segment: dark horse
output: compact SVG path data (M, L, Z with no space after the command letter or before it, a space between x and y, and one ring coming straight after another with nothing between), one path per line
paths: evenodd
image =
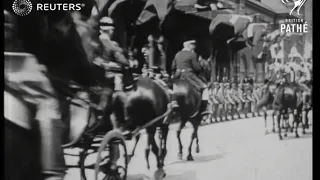
M181 141L180 134L181 136L181 131L185 126L188 121L192 124L193 130L190 143L188 149L188 153L187 160L192 161L193 159L192 153L192 149L193 141L196 140L196 152L199 153L200 151L198 133L198 129L202 121L203 113L206 109L206 105L205 101L202 101L202 94L191 84L187 80L174 79L173 82L173 90L174 96L179 106L175 111L180 118L181 118L177 132L177 136L179 145L178 159L182 159L183 153L183 147Z
M138 78L135 85L137 89L127 92L117 92L113 95L113 99L112 114L111 116L114 123L118 124L117 126L126 130L133 131L143 126L148 123L154 119L163 115L168 111L168 105L170 101L169 95L164 86L149 78ZM166 143L167 135L169 130L168 123L164 123L163 124L165 117L146 128L147 141L147 145L145 151L145 155L148 169L150 168L149 159L150 147L156 158L157 162L157 166L160 170L164 165L164 159L167 151L166 148ZM155 134L158 126L160 127L161 139L160 147L160 151L156 143L155 138ZM134 155L135 149L139 140L140 135L135 136L135 144L131 154L130 153L131 158Z
M272 104L274 100L274 96L277 85L267 80L261 89L261 93L259 99L255 108L257 113L261 108L263 111L263 113L265 125L265 133L268 134L267 116L267 114L268 106L272 106ZM272 111L272 124L273 122L272 132L275 132L275 121L274 117L275 115L275 111Z
M290 128L293 133L293 129L295 126L295 133L296 137L299 137L298 130L299 124L301 120L302 107L303 107L301 91L298 87L298 86L292 83L284 83L277 88L274 95L274 99L272 102L273 111L277 118L277 122L279 138L281 141L283 138L281 132L281 119L284 121L288 121L289 116L287 115L291 112L293 115L293 123L291 128ZM272 94L269 88L265 88L264 91L264 101L270 102ZM261 106L263 101L260 101L257 107ZM286 132L284 136L287 136ZM287 129L286 127L286 131L287 133Z

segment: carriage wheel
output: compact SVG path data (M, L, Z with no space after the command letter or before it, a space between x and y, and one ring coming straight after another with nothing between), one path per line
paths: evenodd
M126 180L127 176L128 159L126 146L125 144L125 140L121 133L120 132L116 130L112 130L105 135L103 140L99 148L97 160L95 166L95 180ZM119 158L116 162L116 164L112 164L111 161L111 156L114 156L115 153L117 153ZM110 153L110 147L116 147L119 151L118 153L116 152L113 154Z

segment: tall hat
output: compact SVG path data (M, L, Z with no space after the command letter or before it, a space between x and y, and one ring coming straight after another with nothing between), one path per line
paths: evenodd
M103 30L113 30L114 28L114 24L113 20L109 17L103 17L101 18L99 24L100 22L100 29Z

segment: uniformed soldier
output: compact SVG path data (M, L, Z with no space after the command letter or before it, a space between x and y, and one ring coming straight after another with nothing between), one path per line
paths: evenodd
M217 121L218 116L217 118L217 116L219 111L219 107L220 101L219 103L218 96L219 84L218 82L214 82L213 81L212 86L209 92L210 92L210 100L212 109L212 113L211 122L214 120L212 120L213 118L216 123Z
M172 64L172 72L175 72L175 77L177 78L184 79L190 82L196 89L202 93L203 90L207 87L205 82L204 82L197 76L200 72L201 71L201 67L198 61L197 60L197 56L195 52L194 51L196 47L196 41L194 40L190 40L183 43L184 48L176 54Z
M114 32L114 24L112 19L108 17L102 17L100 21L100 34L99 38L101 43L101 48L103 56L95 60L95 64L100 65L102 65L108 69L112 70L113 69L115 71L111 72L107 72L107 74L115 75L114 76L115 90L119 90L118 91L126 89L129 90L132 85L133 81L130 77L126 77L126 81L123 81L123 77L124 78L122 73L125 68L129 68L130 64L128 60L124 57L123 51L116 42L111 40L112 37Z
M225 105L225 109L227 113L225 115L226 121L228 118L226 117L230 114L231 115L232 108L235 103L234 102L233 97L232 99L231 87L229 82L227 82L224 84L225 88L224 91L225 101L226 99L225 103L226 101Z
M224 92L224 85L225 84L221 83L220 82L218 91L217 95L219 102L219 104L220 108L219 106L220 114L219 112L220 121L222 121L222 115L226 113L226 111L224 107L226 106L224 105L226 101L225 99Z
M232 97L235 103L233 107L238 116L239 119L240 117L239 108L241 101L238 95L238 90L237 85L238 84L234 83L232 85L231 91Z

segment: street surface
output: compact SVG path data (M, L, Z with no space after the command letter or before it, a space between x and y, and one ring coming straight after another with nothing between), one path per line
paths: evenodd
M186 161L187 150L190 140L192 127L188 126L182 131L182 142L184 146L184 160L177 160L178 147L177 140L175 133L176 125L171 125L168 137L168 153L166 158L165 167L166 176L163 180L265 180L312 180L312 126L307 130L307 134L303 136L300 128L300 138L296 139L294 134L289 133L287 137L280 141L277 134L273 133L265 135L264 122L262 117L222 122L199 127L200 153L196 155L194 147L193 157L196 161L190 162ZM129 164L128 176L128 180L151 180L156 166L154 155L150 151L150 156L151 170L147 170L144 152L146 140L143 135L138 145L135 155ZM80 179L79 169L70 169L65 180L71 180ZM94 179L92 171L88 169L87 176L89 180ZM132 147L132 142L127 143L129 153ZM77 161L71 158L66 158L68 163ZM95 161L95 155L88 158L88 161ZM312 124L312 112L309 112L310 124ZM271 125L271 117L267 117L270 119L268 123Z

